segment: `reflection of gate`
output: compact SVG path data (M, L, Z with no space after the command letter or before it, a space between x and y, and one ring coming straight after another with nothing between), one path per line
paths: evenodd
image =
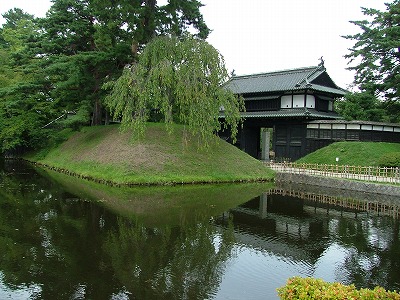
M341 211L354 212L357 216L357 212L368 212L369 214L373 214L391 216L397 218L400 216L400 206L394 205L393 202L382 200L382 198L377 198L377 194L372 193L369 195L364 192L361 198L345 197L334 195L329 195L312 192L293 190L289 190L276 188L268 191L261 196L260 195L260 213L263 206L261 205L269 195L279 195L293 197L305 200L304 204L308 206L319 207L326 209L326 213L329 213L329 209L332 208ZM348 191L350 194L357 195L358 191ZM311 187L313 186L302 185L302 189ZM365 197L365 199L370 198L375 200L360 200ZM317 187L317 190L321 190L321 187ZM344 191L340 190L340 194Z

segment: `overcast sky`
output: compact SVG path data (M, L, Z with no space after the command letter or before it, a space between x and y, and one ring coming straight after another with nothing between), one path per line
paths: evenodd
M353 73L346 70L347 62L343 57L354 43L340 37L343 35L357 33L357 27L348 21L353 20L360 20L366 18L361 12L360 6L385 10L384 0L238 0L199 0L205 5L201 10L207 25L213 30L207 41L218 49L225 59L226 65L229 71L235 70L235 75L258 73L317 65L321 56L323 56L328 73L339 87L347 88L353 79ZM43 17L51 4L50 0L0 0L0 10L1 14L16 6L37 17ZM166 0L158 0L159 4ZM4 22L0 17L0 23Z

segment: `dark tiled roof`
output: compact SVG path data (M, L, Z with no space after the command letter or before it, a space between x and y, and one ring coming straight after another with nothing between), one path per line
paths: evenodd
M323 66L314 66L303 68L286 70L273 72L239 76L232 77L224 86L236 94L262 93L263 92L277 92L301 90L307 89L325 92L340 95L344 95L346 92L332 82L332 86L323 86L312 82L327 71Z
M282 109L274 111L268 111L246 112L241 112L241 116L245 118L296 118L294 117L309 118L338 119L342 118L336 113L332 112L321 112L314 109L304 108L294 108L290 109ZM223 113L219 116L222 118L225 118Z
M346 94L347 93L345 90L338 88L334 88L320 85L314 84L310 84L312 85L308 88L311 90L323 92L327 92L328 93L340 95L342 96Z

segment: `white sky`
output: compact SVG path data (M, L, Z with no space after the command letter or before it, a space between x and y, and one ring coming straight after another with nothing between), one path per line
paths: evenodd
M348 53L348 49L354 44L340 36L356 33L358 29L355 25L349 23L350 20L360 20L366 18L361 12L360 6L385 10L384 2L388 0L240 0L199 0L205 5L201 10L206 24L213 30L207 41L218 49L225 59L226 66L229 71L235 70L236 75L250 74L317 65L321 56L323 56L328 73L339 86L347 89L354 76L352 72L345 70L347 63L343 56ZM0 0L0 13L2 14L12 8L17 7L37 17L43 17L51 4L50 0ZM166 0L159 0L159 4ZM4 23L1 16L0 23Z

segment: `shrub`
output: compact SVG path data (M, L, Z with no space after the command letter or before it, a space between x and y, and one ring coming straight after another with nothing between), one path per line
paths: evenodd
M294 277L289 279L286 285L277 289L279 297L283 300L308 299L308 300L327 299L335 300L336 299L351 299L356 300L361 299L365 300L370 299L395 299L400 300L400 295L396 291L392 292L379 287L374 288L373 290L369 289L363 289L357 290L354 285L344 285L340 283L330 283L326 282L321 279Z
M378 165L381 167L400 167L400 152L390 152L381 156L378 161Z

